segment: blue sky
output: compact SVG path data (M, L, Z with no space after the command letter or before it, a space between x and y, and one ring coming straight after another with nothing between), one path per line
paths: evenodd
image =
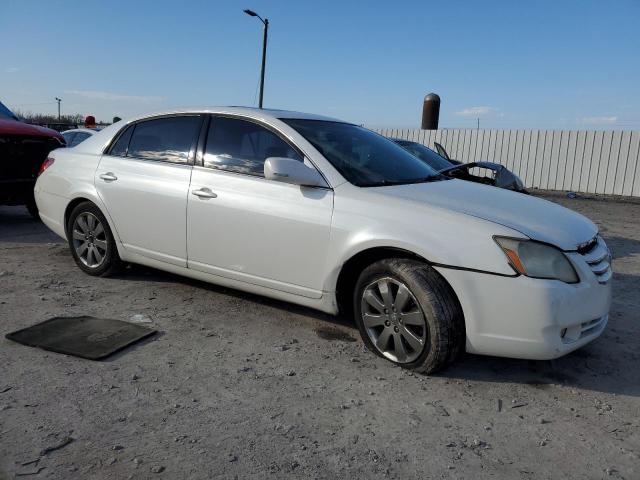
M243 8L252 8L271 21L264 106L320 113L371 126L419 127L422 97L433 90L442 97L441 127L475 127L478 117L483 128L603 128L640 129L640 0L592 1L584 0L542 1L304 1L248 0L190 1L62 1L2 0L0 6L0 101L20 111L56 112L55 96L63 97L62 112L92 114L103 120L174 106L211 105L257 105L262 32L259 21L242 13Z

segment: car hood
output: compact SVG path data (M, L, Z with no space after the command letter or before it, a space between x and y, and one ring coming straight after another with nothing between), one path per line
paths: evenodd
M47 128L29 124L18 121L7 119L0 119L0 134L13 135L38 136L47 137L54 137L60 139L62 139L61 135L54 130Z
M592 239L598 232L596 225L585 217L571 210L554 203L528 195L476 183L453 179L426 183L381 187L376 188L379 193L454 211L496 223L518 231L532 239L552 244L564 250L575 250L578 245Z

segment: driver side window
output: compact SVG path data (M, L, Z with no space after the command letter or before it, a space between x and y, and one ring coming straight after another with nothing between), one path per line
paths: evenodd
M302 162L303 158L296 150L276 134L256 123L239 119L224 117L213 117L208 130L204 158L205 167L264 177L264 161L270 157L282 157L294 159Z

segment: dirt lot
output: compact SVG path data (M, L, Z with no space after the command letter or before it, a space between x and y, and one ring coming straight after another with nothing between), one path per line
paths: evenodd
M162 334L105 362L94 362L29 348L0 338L0 478L115 479L128 478L403 478L527 478L640 479L640 204L555 197L551 198L596 220L615 255L614 301L609 327L598 341L573 354L552 362L532 362L466 355L456 366L437 376L414 375L393 366L364 350L353 324L314 311L138 267L116 278L98 279L86 276L75 266L65 244L19 208L0 207L0 323L2 335L56 315L91 315L127 320L136 314L147 315Z

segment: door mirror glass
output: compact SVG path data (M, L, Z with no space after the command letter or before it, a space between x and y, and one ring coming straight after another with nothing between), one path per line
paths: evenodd
M264 175L266 179L303 186L318 187L326 187L327 185L324 179L315 168L312 168L297 160L280 157L271 157L266 159L264 166Z

